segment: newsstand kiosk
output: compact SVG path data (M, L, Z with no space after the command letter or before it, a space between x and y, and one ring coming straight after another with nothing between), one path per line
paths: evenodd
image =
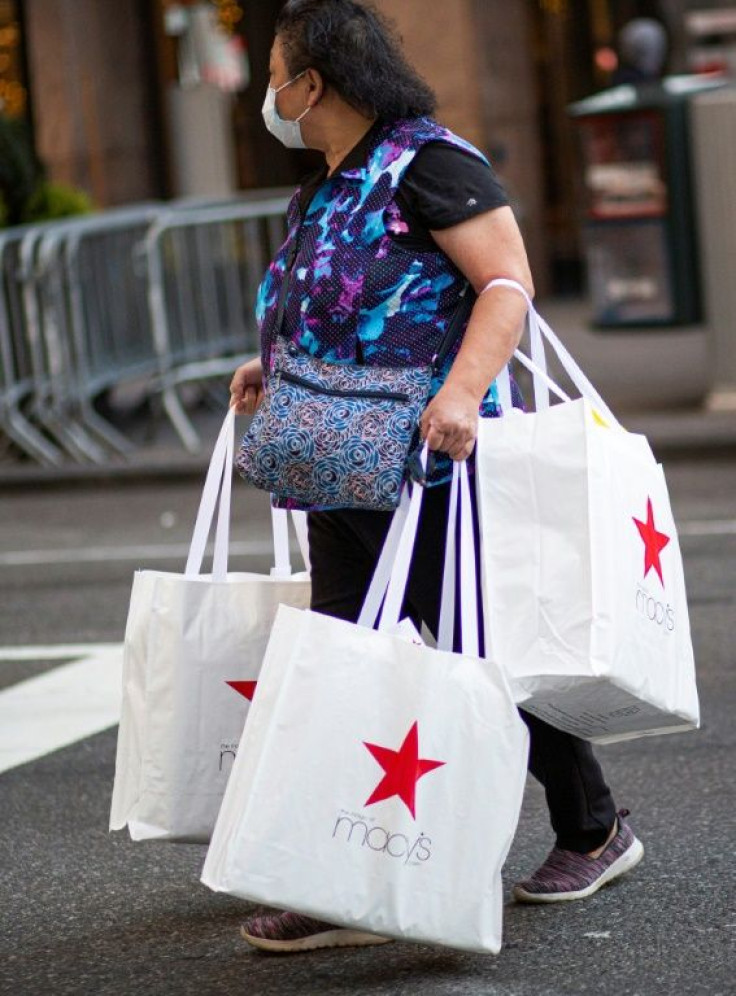
M569 111L577 123L582 149L585 197L583 225L585 250L594 324L602 329L635 326L687 325L701 320L698 249L690 161L689 99L698 93L725 85L723 80L705 76L669 77L658 83L616 87L570 106Z

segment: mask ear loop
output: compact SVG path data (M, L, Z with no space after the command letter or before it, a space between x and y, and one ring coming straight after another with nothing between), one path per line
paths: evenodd
M278 88L273 89L275 95L291 85L305 75L308 70L306 69ZM295 119L291 123L295 124L300 123L313 107L308 104L304 111ZM276 107L274 102L274 108L278 116L281 117Z
M292 84L305 75L308 70L305 70L300 73L277 88L273 88L275 93L277 94Z

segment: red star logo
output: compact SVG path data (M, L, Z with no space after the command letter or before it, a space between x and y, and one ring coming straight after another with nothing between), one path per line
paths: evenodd
M257 683L256 681L228 681L225 683L249 701L252 701L255 691Z
M417 781L427 773L446 764L444 762L419 758L418 735L418 725L416 721L407 734L400 748L396 751L364 741L366 747L386 773L365 804L367 806L392 797L396 795L404 802L411 814L415 819L415 797Z
M645 545L645 579L650 569L654 568L658 575L663 586L664 582L660 558L660 554L670 541L670 537L658 531L655 526L653 510L651 499L647 499L647 519L646 524L633 517L633 520Z

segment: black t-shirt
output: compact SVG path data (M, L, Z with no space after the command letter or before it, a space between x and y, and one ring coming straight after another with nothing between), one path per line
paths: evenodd
M392 233L392 238L399 244L416 251L436 251L437 247L430 234L431 230L441 231L488 211L508 205L508 198L493 169L473 154L441 141L434 141L421 148L406 171L397 190L396 201L409 231L400 234ZM364 166L373 133L372 128L344 159L335 173ZM326 166L305 178L300 189L300 208L303 214L320 186L328 176Z

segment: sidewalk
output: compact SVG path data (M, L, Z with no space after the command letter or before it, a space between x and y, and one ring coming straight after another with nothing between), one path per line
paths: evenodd
M646 434L659 459L683 458L711 452L736 453L736 393L721 399L720 411L706 404L714 380L707 328L698 327L650 329L600 330L590 328L590 303L582 299L541 301L539 310L563 341L596 388L628 431Z
M539 303L539 309L627 429L647 435L657 456L664 461L708 454L736 455L736 396L731 410L710 410L703 404L712 378L706 330L697 328L652 330L594 331L589 327L589 304L583 299L552 299ZM0 459L0 487L21 487L116 480L196 478L204 473L222 416L213 411L199 410L190 413L203 444L199 455L188 455L162 414L153 425L142 416L125 430L138 447L129 459L116 458L104 467L70 464L60 469L43 468L29 462ZM552 373L557 376L554 362L549 362Z

